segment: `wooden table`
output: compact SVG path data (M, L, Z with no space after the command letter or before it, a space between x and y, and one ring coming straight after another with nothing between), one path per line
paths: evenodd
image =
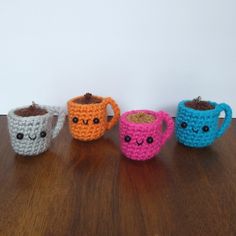
M0 116L0 235L71 235L94 236L119 235L123 236L136 235L149 235L158 236L173 235L188 236L195 235L232 236L236 235L236 120L224 137L216 141L212 147L201 149L193 149L187 148L177 143L174 137L168 142L159 155L150 161L142 162L137 162L126 159L120 154L117 127L110 131L100 140L88 143L79 142L71 138L67 123L49 151L42 155L32 158L24 158L15 154L11 149L7 127L6 117Z

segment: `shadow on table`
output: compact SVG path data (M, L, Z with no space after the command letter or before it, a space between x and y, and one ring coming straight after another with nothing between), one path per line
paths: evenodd
M172 156L172 168L175 172L180 178L184 178L188 182L198 182L199 178L203 176L203 173L206 177L210 173L217 178L221 177L223 170L222 165L221 158L224 158L214 146L211 146L203 148L193 148L187 147L177 142L173 149Z
M81 169L83 168L94 167L94 168L99 165L105 165L112 162L118 162L120 153L119 148L113 141L112 139L103 137L99 139L94 141L84 142L73 139L71 141L69 148L69 161L70 165L74 167L77 166Z
M164 188L168 185L171 180L171 176L169 171L165 164L160 156L156 156L150 160L142 161L137 161L131 160L122 155L121 154L120 165L120 177L119 175L120 181L120 185L122 185L122 189L127 193L132 192L135 187L139 193L151 193L159 189L159 190Z

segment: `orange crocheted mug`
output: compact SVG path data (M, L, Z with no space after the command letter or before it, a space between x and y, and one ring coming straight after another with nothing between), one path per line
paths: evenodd
M117 122L120 116L120 110L118 106L114 100L111 97L105 98L97 96L93 96L87 93L83 96L73 98L67 102L68 112L69 126L72 136L76 139L83 141L88 141L95 140L101 137L105 132L113 127ZM114 112L114 115L110 121L108 121L107 112L107 106L110 104Z

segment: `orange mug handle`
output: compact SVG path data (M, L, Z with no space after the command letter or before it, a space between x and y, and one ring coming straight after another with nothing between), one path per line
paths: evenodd
M111 129L116 123L118 120L120 116L120 111L119 107L115 101L110 97L109 97L105 99L106 106L109 105L111 105L112 109L113 109L114 115L112 119L108 122L107 123L107 130Z

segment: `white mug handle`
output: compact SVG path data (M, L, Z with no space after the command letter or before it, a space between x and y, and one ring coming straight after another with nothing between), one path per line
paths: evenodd
M64 124L66 115L66 110L61 107L49 106L45 106L46 109L53 114L58 116L57 122L54 128L53 127L52 137L53 139L57 137Z

